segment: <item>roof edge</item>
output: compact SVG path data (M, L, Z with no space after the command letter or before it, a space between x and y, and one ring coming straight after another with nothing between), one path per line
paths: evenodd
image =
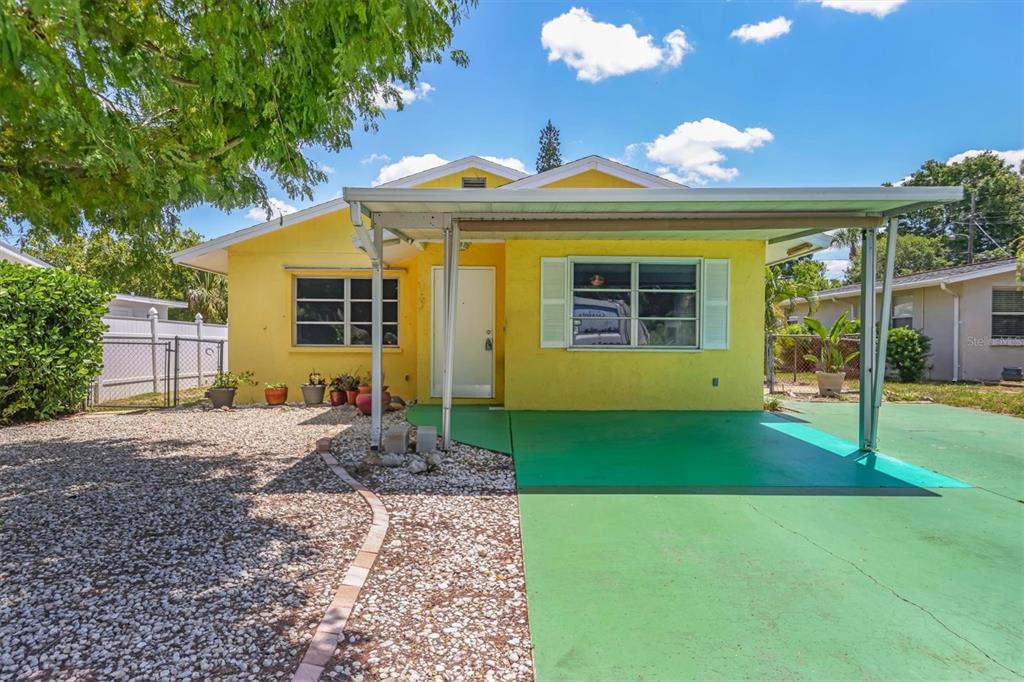
M647 189L656 188L683 188L687 186L599 155L589 155L557 167L518 180L499 189L512 190L536 188L591 170L595 170L638 184Z
M476 156L467 156L444 164L421 171L378 185L376 187L399 188L410 188L427 181L444 177L469 168L478 168L514 182L532 176L528 173Z

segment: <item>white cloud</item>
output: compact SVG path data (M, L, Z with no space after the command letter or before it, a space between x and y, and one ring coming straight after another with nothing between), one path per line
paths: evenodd
M386 154L374 152L367 156L361 159L360 164L370 164L378 162L385 162L390 161L390 156Z
M319 163L319 169L323 172L327 174L332 174L335 172L335 168L325 163Z
M526 173L527 171L524 162L515 157L506 157L483 156L480 158Z
M246 215L251 219L263 222L296 212L298 209L282 200L273 197L268 199L270 210L269 214L263 207L254 207L248 211Z
M393 163L383 166L380 170L376 179L372 182L372 186L377 186L403 177L448 163L449 161L433 153L428 153L420 156L405 156Z
M825 269L824 276L829 279L844 280L846 271L849 267L851 262L849 259L832 259L830 260L822 260L825 264Z
M773 133L763 128L747 128L742 131L726 123L710 118L705 118L698 121L691 121L680 124L669 135L660 135L653 141L644 145L647 159L661 165L655 170L661 176L679 183L705 184L710 181L730 181L739 175L738 169L721 165L726 157L722 150L736 150L749 151L762 146L774 139Z
M416 85L414 89L409 89L397 84L392 85L403 105L407 106L415 101L425 99L435 88L430 84L426 82L422 82ZM386 110L397 110L398 106L394 98L390 95L386 95L384 91L380 90L374 95L374 103L380 108Z
M678 67L686 53L694 51L682 29L675 29L662 38L663 46L656 46L652 35L639 36L631 24L616 25L611 23L595 21L586 9L574 7L567 12L543 24L541 34L541 44L548 52L548 61L561 60L576 71L577 79L590 82L598 82L606 78L662 66Z
M744 42L751 42L764 43L769 40L777 38L790 32L792 22L783 16L779 16L769 21L763 21L756 24L745 24L733 31L730 35Z
M1024 149L999 151L995 150L970 150L954 155L948 159L947 164L959 163L971 157L977 156L988 151L994 154L1009 165L1016 170L1020 171L1021 163L1024 162Z
M824 7L857 14L870 14L878 18L883 18L894 11L906 2L906 0L815 0Z

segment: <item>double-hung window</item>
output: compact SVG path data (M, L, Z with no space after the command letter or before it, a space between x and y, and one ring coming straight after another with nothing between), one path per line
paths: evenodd
M606 347L695 349L700 348L700 262L695 259L662 260L658 259L608 259L573 258L569 260L572 304L569 311L571 331L571 346L581 348Z
M913 326L913 319L914 295L911 293L894 295L892 299L892 311L891 328L898 328L903 327L910 328Z
M295 324L294 341L296 346L366 346L371 344L371 323L372 319L371 280L366 278L298 277L295 281ZM398 346L398 279L386 277L383 281L383 346Z
M992 289L992 306L991 335L993 339L1024 339L1024 292L1016 289Z

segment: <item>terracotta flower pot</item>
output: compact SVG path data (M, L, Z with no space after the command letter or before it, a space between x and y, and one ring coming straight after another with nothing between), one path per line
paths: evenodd
M364 415L369 415L372 411L372 395L368 393L362 393L357 397L356 406ZM382 393L381 399L382 407L386 410L388 405L391 401L390 393L385 389Z
M359 394L359 391L355 389L347 389L345 392L348 404L355 406L357 402L357 398Z
M340 406L346 404L347 399L346 392L341 390L331 390L329 393L329 397L331 406Z
M369 394L372 390L370 385L362 384L358 387L358 394Z
M268 405L281 405L286 403L288 392L287 386L282 388L265 388L265 397Z

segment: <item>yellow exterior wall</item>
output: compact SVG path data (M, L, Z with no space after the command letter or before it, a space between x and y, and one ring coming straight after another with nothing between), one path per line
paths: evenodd
M569 177L541 186L543 188L641 188L639 184L596 170L590 169Z
M468 168L468 169L439 178L433 179L417 185L414 187L429 189L427 188L441 189L462 188L462 177L482 177L486 178L486 188L495 188L512 182L511 180L476 168Z
M764 243L753 241L535 241L511 241L506 244L506 346L505 407L517 410L762 410ZM730 258L730 346L728 350L691 351L577 350L539 347L540 258L601 255ZM719 387L712 387L713 377L719 378Z
M300 386L314 369L327 376L359 370L368 374L371 368L370 347L299 347L293 345L293 279L298 276L369 277L370 260L352 244L353 229L347 208L228 247L229 367L234 372L252 370L259 385L255 387L243 386L238 395L239 402L259 402L263 400L263 383L284 381L289 385L289 401L301 400ZM392 393L409 399L416 394L417 302L417 260L401 264L407 271L385 271L385 276L399 277L399 348L384 348L383 361L386 381ZM351 271L328 269L339 267L365 268Z

